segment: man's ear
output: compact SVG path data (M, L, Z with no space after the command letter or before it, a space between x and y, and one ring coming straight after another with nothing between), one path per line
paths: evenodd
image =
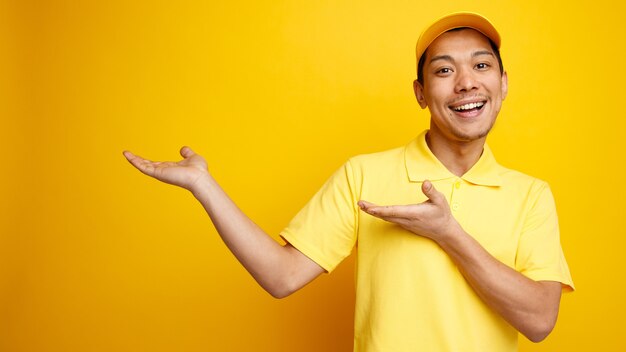
M423 89L422 85L416 80L414 80L413 85L414 93L417 101L421 108L423 109L427 107L427 104L425 98L424 99Z
M501 80L501 87L502 99L503 101L506 97L508 93L508 76L506 71L504 71Z

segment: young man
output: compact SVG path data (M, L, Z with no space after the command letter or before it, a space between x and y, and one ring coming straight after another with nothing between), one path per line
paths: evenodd
M533 341L542 341L555 325L562 290L574 288L560 245L556 213L551 193L546 183L498 165L485 141L507 93L507 77L500 60L500 36L490 22L477 14L457 13L438 20L424 31L417 42L418 78L413 84L419 106L429 109L431 116L430 128L405 147L379 153L354 157L335 173L281 234L288 244L280 246L243 214L221 189L209 173L204 159L185 146L181 151L184 160L177 162L151 162L125 151L126 158L142 172L158 179L190 190L203 205L226 244L262 287L276 297L284 297L302 287L322 273L331 271L357 246L357 290L354 351L516 351L518 331Z

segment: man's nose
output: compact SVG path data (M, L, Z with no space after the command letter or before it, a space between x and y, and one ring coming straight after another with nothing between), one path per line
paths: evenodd
M458 92L468 92L478 88L478 83L473 71L466 69L462 69L458 71L455 90Z

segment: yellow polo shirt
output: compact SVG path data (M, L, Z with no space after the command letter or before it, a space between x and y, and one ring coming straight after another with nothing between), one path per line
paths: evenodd
M356 202L362 199L381 205L411 204L427 200L421 191L421 183L427 179L446 196L453 214L462 227L496 258L531 279L559 281L567 291L574 288L560 244L557 216L552 195L547 183L498 165L487 145L478 162L461 178L449 172L429 150L423 133L406 147L352 158L331 177L322 188L296 216L281 234L284 239L325 269L330 273L356 246L357 254L354 352L422 351L499 351L517 351L517 331L484 304L468 284L446 253L434 242L360 211Z

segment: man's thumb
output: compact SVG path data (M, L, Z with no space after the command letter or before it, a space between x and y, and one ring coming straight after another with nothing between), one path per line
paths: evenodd
M191 148L187 146L185 146L181 148L180 153L184 158L187 158L192 156L195 154Z
M436 203L440 201L443 196L443 194L436 190L432 183L430 181L426 180L422 185L422 192L432 201Z

